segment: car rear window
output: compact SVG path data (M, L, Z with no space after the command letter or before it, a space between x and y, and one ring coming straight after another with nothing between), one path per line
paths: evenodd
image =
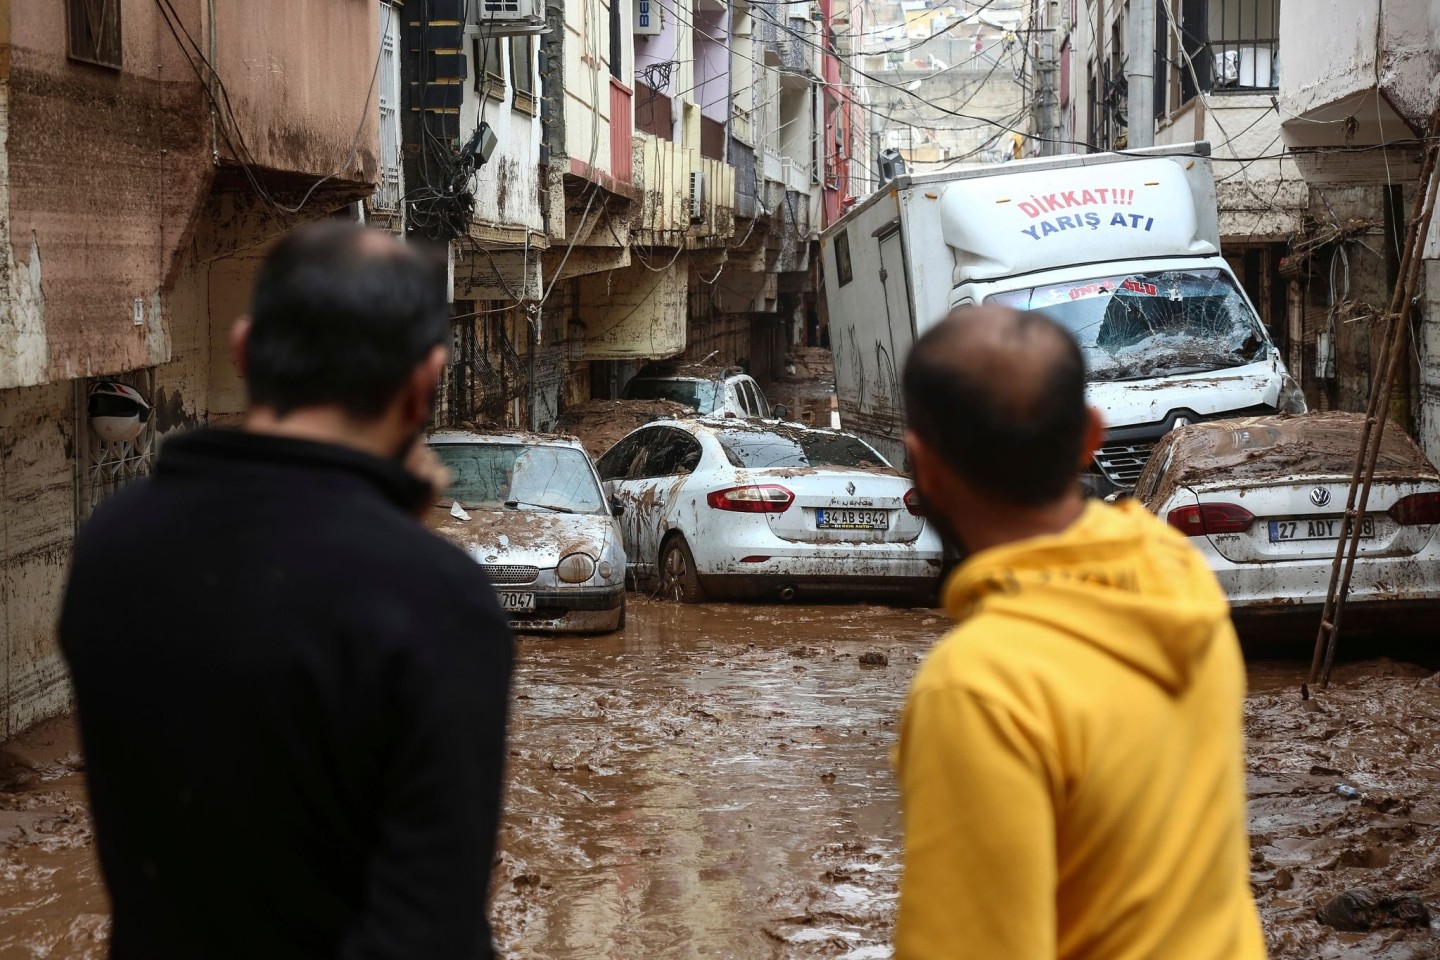
M888 468L889 464L875 450L858 438L848 434L814 431L722 430L716 435L731 465L745 468L812 467Z
M626 399L645 400L661 399L682 403L703 414L713 412L718 404L719 393L716 383L707 381L659 379L637 379L629 383L625 391Z

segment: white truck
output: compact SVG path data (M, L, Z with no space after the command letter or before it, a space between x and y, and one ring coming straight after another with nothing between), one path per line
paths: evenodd
M1132 488L1156 440L1178 425L1235 416L1305 411L1304 398L1220 251L1215 193L1207 142L1119 153L1078 155L1018 161L993 168L897 177L822 233L821 250L841 425L866 439L897 464L905 462L899 373L913 341L955 306L994 303L1046 313L1074 334L1087 361L1089 401L1103 412L1109 432L1084 482L1097 496Z

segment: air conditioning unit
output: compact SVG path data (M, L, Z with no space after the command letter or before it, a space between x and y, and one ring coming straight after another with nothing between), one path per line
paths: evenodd
M470 0L468 18L469 31L485 38L542 34L548 32L544 14L544 0Z
M705 207L706 177L704 171L692 171L690 175L690 221L692 225L705 223Z

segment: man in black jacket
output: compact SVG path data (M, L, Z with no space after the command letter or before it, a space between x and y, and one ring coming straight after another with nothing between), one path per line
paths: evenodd
M439 471L421 441L443 364L448 326L444 266L378 232L333 220L292 233L266 258L255 288L251 319L238 322L232 342L251 400L243 431L199 430L165 442L152 479L134 484L104 503L79 534L59 635L73 674L101 862L113 904L112 957L305 957L428 960L493 956L484 909L500 807L512 641L492 590L476 563L425 530L416 515L435 500Z

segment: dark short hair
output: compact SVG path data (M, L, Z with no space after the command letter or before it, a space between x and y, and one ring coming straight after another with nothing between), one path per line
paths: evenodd
M356 418L372 419L380 415L424 357L447 337L449 322L446 263L431 248L398 242L376 243L384 235L351 222L331 220L304 226L285 236L266 257L255 283L246 356L246 379L251 403L275 408L282 415L310 406L337 405Z
M1078 463L1085 440L1086 411L1084 359L1074 339L1063 327L1039 313L1017 313L986 308L969 314L958 310L916 341L904 366L903 385L907 426L966 483L999 502L1038 507L1058 500L1078 482ZM1026 350L1037 372L1033 383L1012 383L966 352L964 324L993 321L1013 323L1015 350Z

